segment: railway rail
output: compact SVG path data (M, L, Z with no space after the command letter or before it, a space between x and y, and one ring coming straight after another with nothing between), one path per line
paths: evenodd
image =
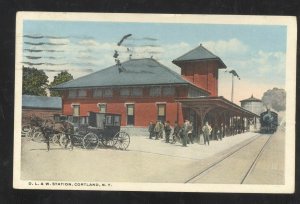
M254 168L260 157L271 140L272 136L268 136L260 134L258 134L249 141L230 153L219 159L200 171L200 172L185 181L185 183L226 183L243 184L251 173Z

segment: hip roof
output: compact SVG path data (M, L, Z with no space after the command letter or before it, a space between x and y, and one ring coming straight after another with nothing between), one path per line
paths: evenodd
M121 86L149 85L170 85L179 84L194 85L188 81L184 79L178 74L167 67L163 65L157 61L151 58L145 58L141 59L132 59L124 62L120 65L124 68L119 73L119 67L116 65L112 66L79 78L57 85L51 89L61 89L93 87ZM200 89L205 92L207 91Z
M197 61L212 60L216 60L218 63L219 68L227 68L227 67L221 59L217 56L208 50L200 44L201 45L197 47L179 57L172 61L175 64L179 66L181 62L188 62Z

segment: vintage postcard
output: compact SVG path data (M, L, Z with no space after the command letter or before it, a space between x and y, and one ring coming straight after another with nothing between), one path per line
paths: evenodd
M257 16L152 14L84 13L18 12L16 26L14 157L14 174L13 187L19 189L36 189L122 191L219 192L279 193L293 193L295 180L295 135L296 43L297 30L295 17Z

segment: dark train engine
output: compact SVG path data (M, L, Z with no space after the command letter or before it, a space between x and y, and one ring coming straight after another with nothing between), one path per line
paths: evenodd
M271 134L275 132L276 132L278 125L278 114L275 112L268 110L260 114L260 122L261 126L260 131L262 133Z

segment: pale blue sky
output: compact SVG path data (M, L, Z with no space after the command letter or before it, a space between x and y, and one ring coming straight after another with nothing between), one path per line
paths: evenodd
M241 87L246 87L252 84L263 83L264 87L270 87L275 86L284 88L285 78L286 31L286 26L260 25L233 25L201 24L142 23L93 22L51 21L24 21L23 32L24 35L45 36L44 38L32 38L24 37L23 42L36 43L46 42L49 44L38 45L24 44L25 49L23 53L23 62L36 64L35 67L46 70L47 74L53 77L55 69L67 69L76 77L84 75L97 70L102 69L114 64L114 60L112 56L114 50L119 48L115 45L123 36L130 33L132 37L122 43L130 48L134 49L133 58L148 57L151 55L162 63L179 73L179 68L172 64L171 61L188 51L196 47L201 43L212 52L220 57L230 69L235 69L241 77ZM221 93L227 96L227 89L220 86L229 86L229 82L228 74L221 71L220 76L221 81L219 87ZM129 54L124 49L120 49L120 58L126 60ZM49 51L31 52L29 50L48 50ZM259 92L252 91L261 97L263 90ZM144 40L149 37L158 40ZM31 59L27 57L40 57L42 58ZM57 39L57 37L65 37L65 39ZM144 45L152 45L148 47ZM62 52L55 52L58 50Z

